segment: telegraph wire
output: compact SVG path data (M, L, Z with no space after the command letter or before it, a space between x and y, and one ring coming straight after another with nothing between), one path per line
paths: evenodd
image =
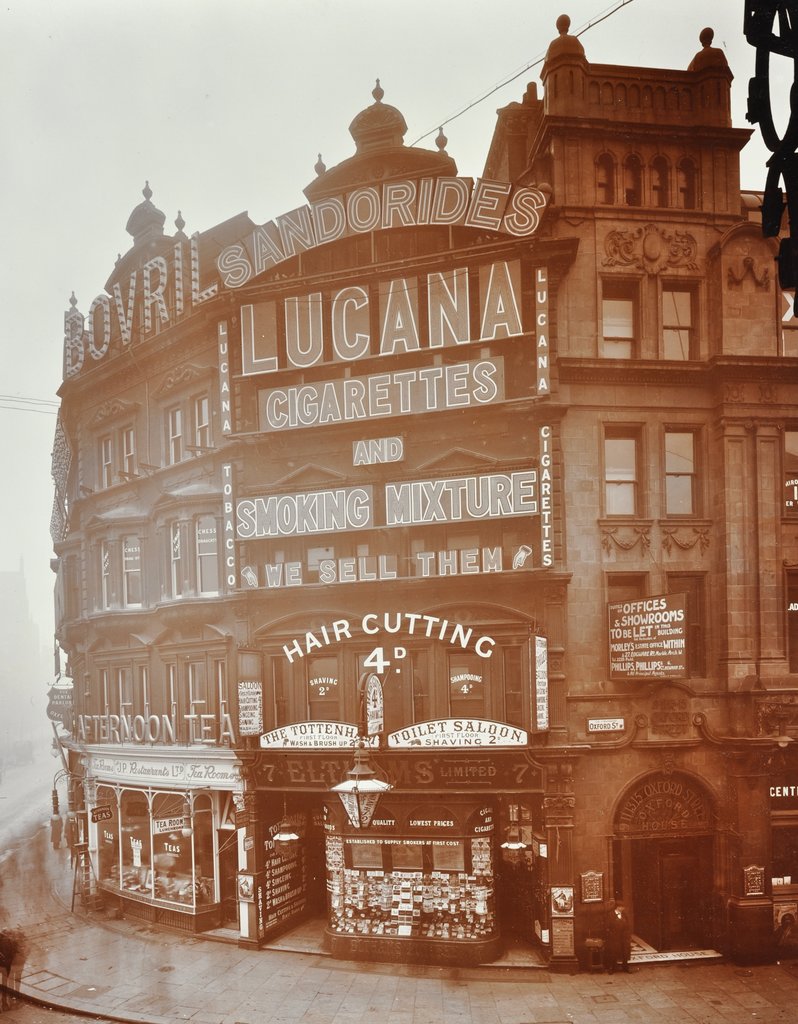
M418 137L411 145L415 146L420 142L445 126L451 123L530 70L543 62L545 53L524 66L455 113ZM618 0L617 4L610 9L606 9L590 21L573 35L577 38L585 33L591 28L605 21L624 7L633 2L633 0Z

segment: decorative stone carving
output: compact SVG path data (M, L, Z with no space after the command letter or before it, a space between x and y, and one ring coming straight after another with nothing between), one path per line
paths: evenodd
M672 233L665 231L653 224L648 224L635 230L614 230L609 232L605 239L606 256L603 262L605 266L617 266L642 270L650 275L656 275L665 270L679 267L694 270L698 270L697 257L698 246L695 238L687 232L676 231Z
M633 526L628 528L632 531L633 537L623 537L618 534L620 527L602 527L601 532L601 543L604 550L609 554L612 550L613 545L624 551L631 551L639 542L644 552L648 552L650 548L650 528L646 526Z
M126 416L132 416L139 407L138 404L133 404L124 402L116 398L109 400L102 404L96 413L92 421L92 426L97 427L109 421L113 420Z
M764 267L757 273L754 259L749 255L744 255L740 261L739 269L729 266L727 273L727 280L730 287L740 287L745 278L750 276L757 288L768 290L770 286L770 268Z
M692 536L684 537L680 528L670 527L662 527L662 547L670 554L674 545L682 551L688 551L698 545L700 553L704 555L710 544L710 533L709 528L700 527L692 527Z

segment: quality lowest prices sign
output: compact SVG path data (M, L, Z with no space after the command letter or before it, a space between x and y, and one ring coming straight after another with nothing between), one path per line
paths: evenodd
M608 605L609 649L610 680L639 678L684 677L687 671L686 618L686 594L660 596Z

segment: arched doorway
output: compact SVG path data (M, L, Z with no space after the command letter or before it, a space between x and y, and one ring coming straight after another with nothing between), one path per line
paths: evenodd
M624 899L632 915L634 933L648 945L659 951L711 948L713 943L712 897L715 817L711 797L697 780L684 773L652 773L635 782L621 797L615 814L613 851L616 898Z

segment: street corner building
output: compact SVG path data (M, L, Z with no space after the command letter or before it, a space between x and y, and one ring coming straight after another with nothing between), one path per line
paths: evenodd
M319 159L303 204L260 225L243 214L190 236L179 213L171 234L148 186L126 225L132 241L97 297L66 311L63 384L53 463L57 638L73 684L58 704L81 862L81 894L131 916L193 932L219 930L254 950L311 917L327 950L337 957L463 965L495 961L511 944L555 968L592 967L612 899L626 904L637 950L658 957L723 954L739 962L769 961L798 940L798 328L775 271L778 240L762 237L759 195L740 192L739 154L751 133L730 124L731 70L708 34L681 71L593 64L561 18L537 83L499 111L482 178L460 177L442 132L430 149L405 145L406 123L379 85L349 126L355 153L330 169Z

